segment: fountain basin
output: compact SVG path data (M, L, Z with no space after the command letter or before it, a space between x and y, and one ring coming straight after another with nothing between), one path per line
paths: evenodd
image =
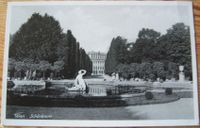
M11 88L7 90L7 103L8 105L31 106L38 106L43 107L41 106L52 107L116 107L134 105L152 104L157 103L169 102L174 101L180 99L178 98L180 97L175 94L168 96L167 96L163 93L161 93L153 92L155 96L153 100L147 100L144 95L145 95L146 90L148 90L147 86L122 85L113 86L93 85L89 85L89 91L90 92L86 93L83 91L70 91L66 89L66 86L72 85L70 84L65 84L61 86L59 85L47 85L47 82L45 88L46 89L31 91L19 91L18 92L16 88ZM33 86L34 85L30 85L28 86L24 86L28 88Z

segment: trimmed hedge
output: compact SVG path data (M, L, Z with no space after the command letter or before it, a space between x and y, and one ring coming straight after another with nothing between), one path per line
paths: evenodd
M166 96L167 95L171 95L173 93L172 88L166 88L165 91Z
M112 95L112 90L110 89L106 89L106 94L109 95L107 96Z
M145 98L148 100L154 99L152 98L154 97L152 92L146 92L145 94Z

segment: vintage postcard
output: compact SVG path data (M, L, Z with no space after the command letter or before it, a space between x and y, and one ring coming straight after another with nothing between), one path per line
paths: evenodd
M192 2L149 2L145 1L141 2L127 1L78 1L52 2L8 2L6 34L4 63L3 90L3 100L2 119L3 125L8 126L79 126L83 127L90 126L96 127L129 126L163 126L186 125L197 125L199 120L198 113L197 74L197 70L192 6Z

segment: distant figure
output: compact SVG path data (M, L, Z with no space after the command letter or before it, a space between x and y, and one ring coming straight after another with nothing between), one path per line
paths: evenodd
M25 76L27 80L29 77L29 70L27 70L25 74L27 75Z
M115 80L117 80L118 82L119 78L119 73L116 73L115 76Z
M116 78L116 75L114 71L111 75L112 76L112 80L113 82Z
M83 70L83 69L79 71L77 76L76 77L75 81L74 82L75 87L74 85L74 87L67 89L70 90L79 90L86 91L87 86L85 81L84 81L83 77L86 73L86 70Z
M54 75L52 71L50 74L50 80L53 80Z
M35 80L36 75L36 71L37 70L33 71L32 75L32 79Z

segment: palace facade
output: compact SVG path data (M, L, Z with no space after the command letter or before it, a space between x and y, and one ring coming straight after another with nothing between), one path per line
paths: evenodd
M105 66L106 54L105 53L97 52L91 51L93 52L89 52L88 54L93 64L92 69L92 75L104 75Z

